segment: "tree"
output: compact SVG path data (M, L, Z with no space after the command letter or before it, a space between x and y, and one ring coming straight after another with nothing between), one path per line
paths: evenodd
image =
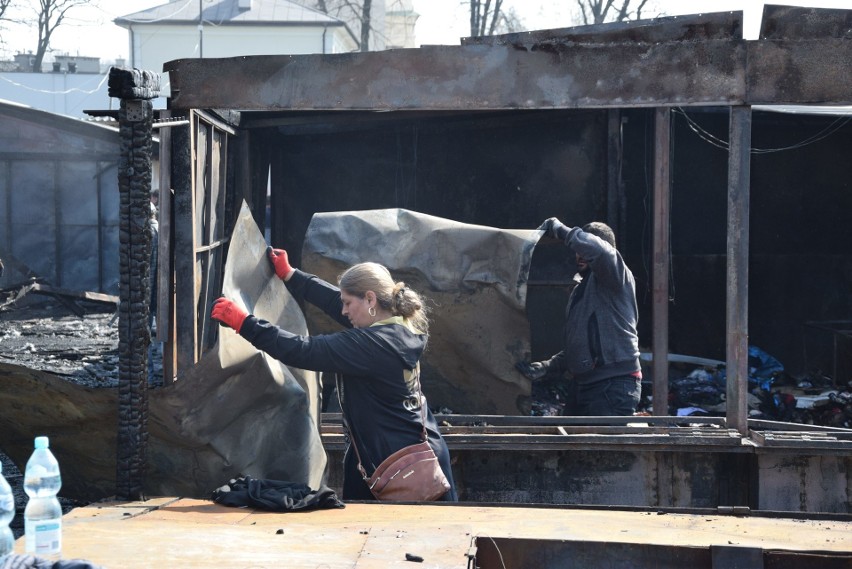
M373 19L373 0L316 0L316 9L322 12L342 20L348 23L356 23L358 27L359 43L359 49L363 52L369 51L371 32L374 32Z
M33 60L32 72L41 72L43 60L49 48L51 36L57 28L62 24L70 10L80 6L94 4L93 0L38 0L38 7L33 8L37 15L38 32L37 47Z
M0 0L0 21L4 19L4 15L6 11L10 6L12 2L12 0Z
M641 19L641 12L645 7L649 0L575 0L580 12L583 24L589 25L603 23L607 21L618 22L637 19Z
M489 35L493 35L501 16L502 0L493 0L493 7L492 0L470 0L470 32L473 37Z
M519 31L523 28L520 19L513 8L504 11L503 0L469 0L470 14L470 32L473 37Z

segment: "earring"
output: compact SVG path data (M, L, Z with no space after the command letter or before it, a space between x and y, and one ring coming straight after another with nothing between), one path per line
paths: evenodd
M369 315L372 317L376 317L376 311L375 307L369 307L368 310Z

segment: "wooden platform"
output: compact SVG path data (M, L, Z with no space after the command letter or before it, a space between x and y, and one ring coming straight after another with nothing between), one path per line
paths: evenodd
M714 514L691 514L557 507L461 505L405 505L350 503L344 509L289 513L273 513L225 507L206 500L159 498L137 503L102 503L74 510L64 517L63 558L81 558L106 568L199 567L376 568L472 568L476 545L501 548L501 563L541 550L546 543L568 546L573 543L611 552L617 543L623 547L652 545L686 551L706 551L716 546L837 554L852 552L852 521L776 518ZM556 567L593 567L563 558ZM631 563L598 565L602 567L647 566ZM422 557L422 564L406 560L406 553ZM23 537L16 542L16 553L23 553ZM514 542L525 551L511 553ZM477 561L483 569L498 566Z

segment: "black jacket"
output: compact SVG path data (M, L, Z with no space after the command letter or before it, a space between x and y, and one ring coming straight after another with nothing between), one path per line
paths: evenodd
M338 384L344 418L357 444L362 463L369 476L388 455L402 448L422 441L421 408L408 405L414 395L406 385L405 374L414 368L426 348L427 336L415 332L399 320L364 328L352 328L348 319L342 315L342 304L339 289L313 275L297 270L286 285L297 300L304 300L316 306L347 329L337 333L313 336L298 336L252 316L247 317L239 333L255 346L287 365L317 371L343 375ZM370 500L372 496L357 471L355 458L348 448L345 459L343 499ZM427 436L449 481L453 485L448 451L434 418L426 405L425 411ZM449 499L455 499L455 489L448 494Z
M590 383L614 377L640 372L637 326L638 316L634 277L617 250L605 241L578 228L572 228L565 239L565 244L588 261L590 269L588 273L571 293L566 310L564 337L564 349L548 361L548 370L559 372L569 371L579 383Z

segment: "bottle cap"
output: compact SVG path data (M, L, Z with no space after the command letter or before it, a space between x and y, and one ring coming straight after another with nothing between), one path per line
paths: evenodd
M40 436L35 438L35 449L42 449L49 448L49 438L46 436Z

